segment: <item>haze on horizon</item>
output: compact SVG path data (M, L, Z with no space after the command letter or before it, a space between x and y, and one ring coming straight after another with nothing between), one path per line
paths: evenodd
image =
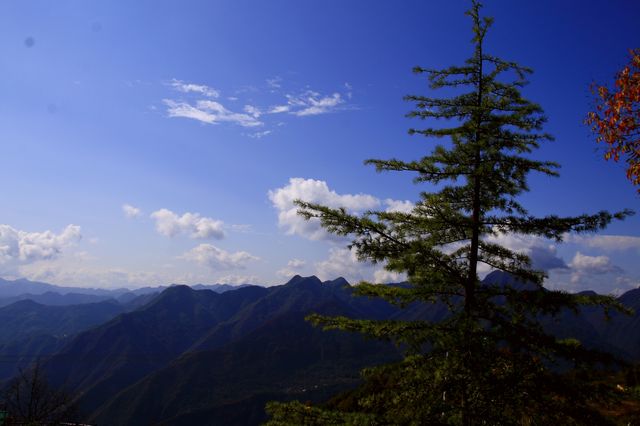
M103 2L25 0L0 4L0 145L3 210L0 216L0 278L12 279L20 277L62 285L111 288L204 283L281 284L296 274L332 279L395 281L402 279L380 267L359 263L341 240L297 216L292 201L298 198L347 208L351 211L409 209L426 186L413 186L410 175L380 174L361 164L366 158L418 158L435 144L425 139L407 135L407 127L421 125L404 117L410 106L401 100L405 94L428 94L425 82L410 72L414 65L432 68L461 63L471 50L468 22L462 18L467 2L324 2L196 1L186 4L173 1ZM561 178L534 177L523 203L534 214L572 215L603 210L639 209L639 199L620 166L606 162L583 120L591 106L589 84L610 82L640 39L639 2L591 0L575 4L545 0L527 3L486 1L486 14L497 19L487 42L489 51L535 70L523 94L543 107L549 120L545 130L557 138L534 155L561 163ZM504 235L495 237L498 242L531 255L535 265L550 272L547 285L577 291L621 292L640 285L640 216L635 216L596 235L569 237L563 245L539 238Z

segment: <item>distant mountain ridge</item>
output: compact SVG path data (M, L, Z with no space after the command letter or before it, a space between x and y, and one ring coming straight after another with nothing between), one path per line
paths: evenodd
M106 300L113 299L124 301L146 294L158 293L168 288L180 284L172 284L164 286L146 287L131 289L124 288L110 289L83 287L74 287L62 286L24 279L8 280L0 278L0 306L6 306L20 300L32 300L45 305L69 305L85 303L94 303ZM240 288L249 284L236 285L224 284L195 284L191 287L198 290L207 289L220 293Z

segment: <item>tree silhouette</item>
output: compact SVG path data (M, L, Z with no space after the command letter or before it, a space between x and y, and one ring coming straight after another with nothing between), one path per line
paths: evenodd
M406 349L403 361L364 370L365 384L352 395L350 404L340 404L332 409L305 406L299 403L269 404L270 425L293 424L552 424L589 424L604 421L589 405L596 392L578 374L570 381L558 370L608 360L607 355L585 348L576 339L558 339L546 332L538 319L586 305L599 305L607 309L620 308L612 297L571 294L544 288L545 272L533 269L528 255L500 245L497 235L530 235L561 241L566 234L599 231L615 219L622 219L633 212L585 214L573 217L533 217L516 198L529 189L526 178L531 171L556 177L557 163L534 159L530 154L552 136L541 131L545 120L541 107L520 94L530 69L486 53L484 40L493 19L480 16L481 4L474 0L468 13L473 23L473 55L462 64L439 70L415 67L415 73L427 76L432 90L445 89L452 97L406 96L416 107L408 116L426 121L441 120L451 124L409 129L410 133L448 142L437 145L430 154L414 161L390 160L367 160L379 171L400 171L413 173L415 183L429 183L434 192L423 192L411 212L370 211L362 215L349 214L345 209L298 201L299 213L308 220L318 220L328 231L353 238L350 246L361 260L384 264L389 271L407 274L409 286L392 286L362 282L355 288L358 295L381 298L401 306L417 303L441 303L449 307L449 317L437 323L418 319L381 321L311 315L308 320L327 329L353 330L374 338L390 340ZM483 285L478 274L480 266L508 273L509 281Z
M18 375L9 382L2 396L2 400L8 416L6 425L17 424L35 425L46 424L58 424L76 419L77 409L70 394L60 389L53 389L47 381L41 368L39 360L29 369L20 369Z

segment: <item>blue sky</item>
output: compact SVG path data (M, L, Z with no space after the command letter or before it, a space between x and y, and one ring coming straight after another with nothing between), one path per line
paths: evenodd
M409 175L378 174L361 164L365 158L418 158L432 147L430 140L407 136L407 127L421 125L403 117L412 107L401 99L405 94L427 94L425 80L410 73L414 65L435 68L461 63L471 52L469 19L463 14L469 3L462 1L229 1L23 1L0 2L0 176L3 198L0 225L0 276L28 278L76 286L132 287L172 283L250 282L268 284L284 283L293 273L316 274L327 279L342 275L351 280L396 278L368 265L358 264L340 241L296 217L290 203L295 197L353 208L406 208L422 188L414 186ZM561 178L532 177L532 191L522 198L533 214L570 214L639 207L639 198L625 178L622 166L603 162L601 150L582 122L590 106L589 84L593 81L608 82L627 59L627 51L640 43L640 3L634 0L505 2L486 1L485 13L496 18L486 44L489 52L535 69L524 95L542 105L549 119L545 130L557 137L535 155L562 163ZM640 284L640 216L635 216L591 237L573 238L565 245L519 236L500 236L500 242L551 262L549 286L617 292Z

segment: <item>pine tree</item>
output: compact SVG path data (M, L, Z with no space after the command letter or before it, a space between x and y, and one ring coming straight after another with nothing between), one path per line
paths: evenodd
M368 160L379 171L405 171L415 173L415 183L431 183L435 192L424 192L410 213L373 211L357 216L340 209L299 201L299 213L309 220L319 220L328 231L350 237L360 260L384 264L387 270L407 274L409 287L362 283L355 287L358 295L383 298L402 307L414 303L446 303L451 312L445 321L434 323L423 321L374 321L312 315L308 320L327 329L348 330L395 342L407 351L403 361L364 370L365 384L342 400L335 400L332 409L311 407L296 403L267 405L272 418L268 424L548 424L553 421L578 424L604 422L589 405L590 392L574 373L574 381L557 371L607 359L605 355L585 348L575 339L560 340L546 333L538 320L545 315L555 315L566 309L578 312L582 305L600 305L606 310L620 308L612 297L576 295L544 288L545 272L533 269L528 256L491 242L489 237L502 234L536 235L560 242L566 233L594 232L633 212L610 213L603 210L595 215L534 217L518 202L517 196L528 190L527 177L530 171L556 177L557 163L537 160L530 155L543 142L553 138L541 130L545 120L541 107L520 94L530 69L485 53L484 40L493 20L480 16L481 3L474 0L468 13L473 23L473 54L463 65L437 70L415 67L414 72L427 76L432 90L446 88L459 94L446 98L406 96L416 107L408 116L424 120L445 120L450 126L410 129L410 133L448 142L437 145L430 154L416 161ZM479 264L511 274L515 281L509 285L482 285L478 275Z

